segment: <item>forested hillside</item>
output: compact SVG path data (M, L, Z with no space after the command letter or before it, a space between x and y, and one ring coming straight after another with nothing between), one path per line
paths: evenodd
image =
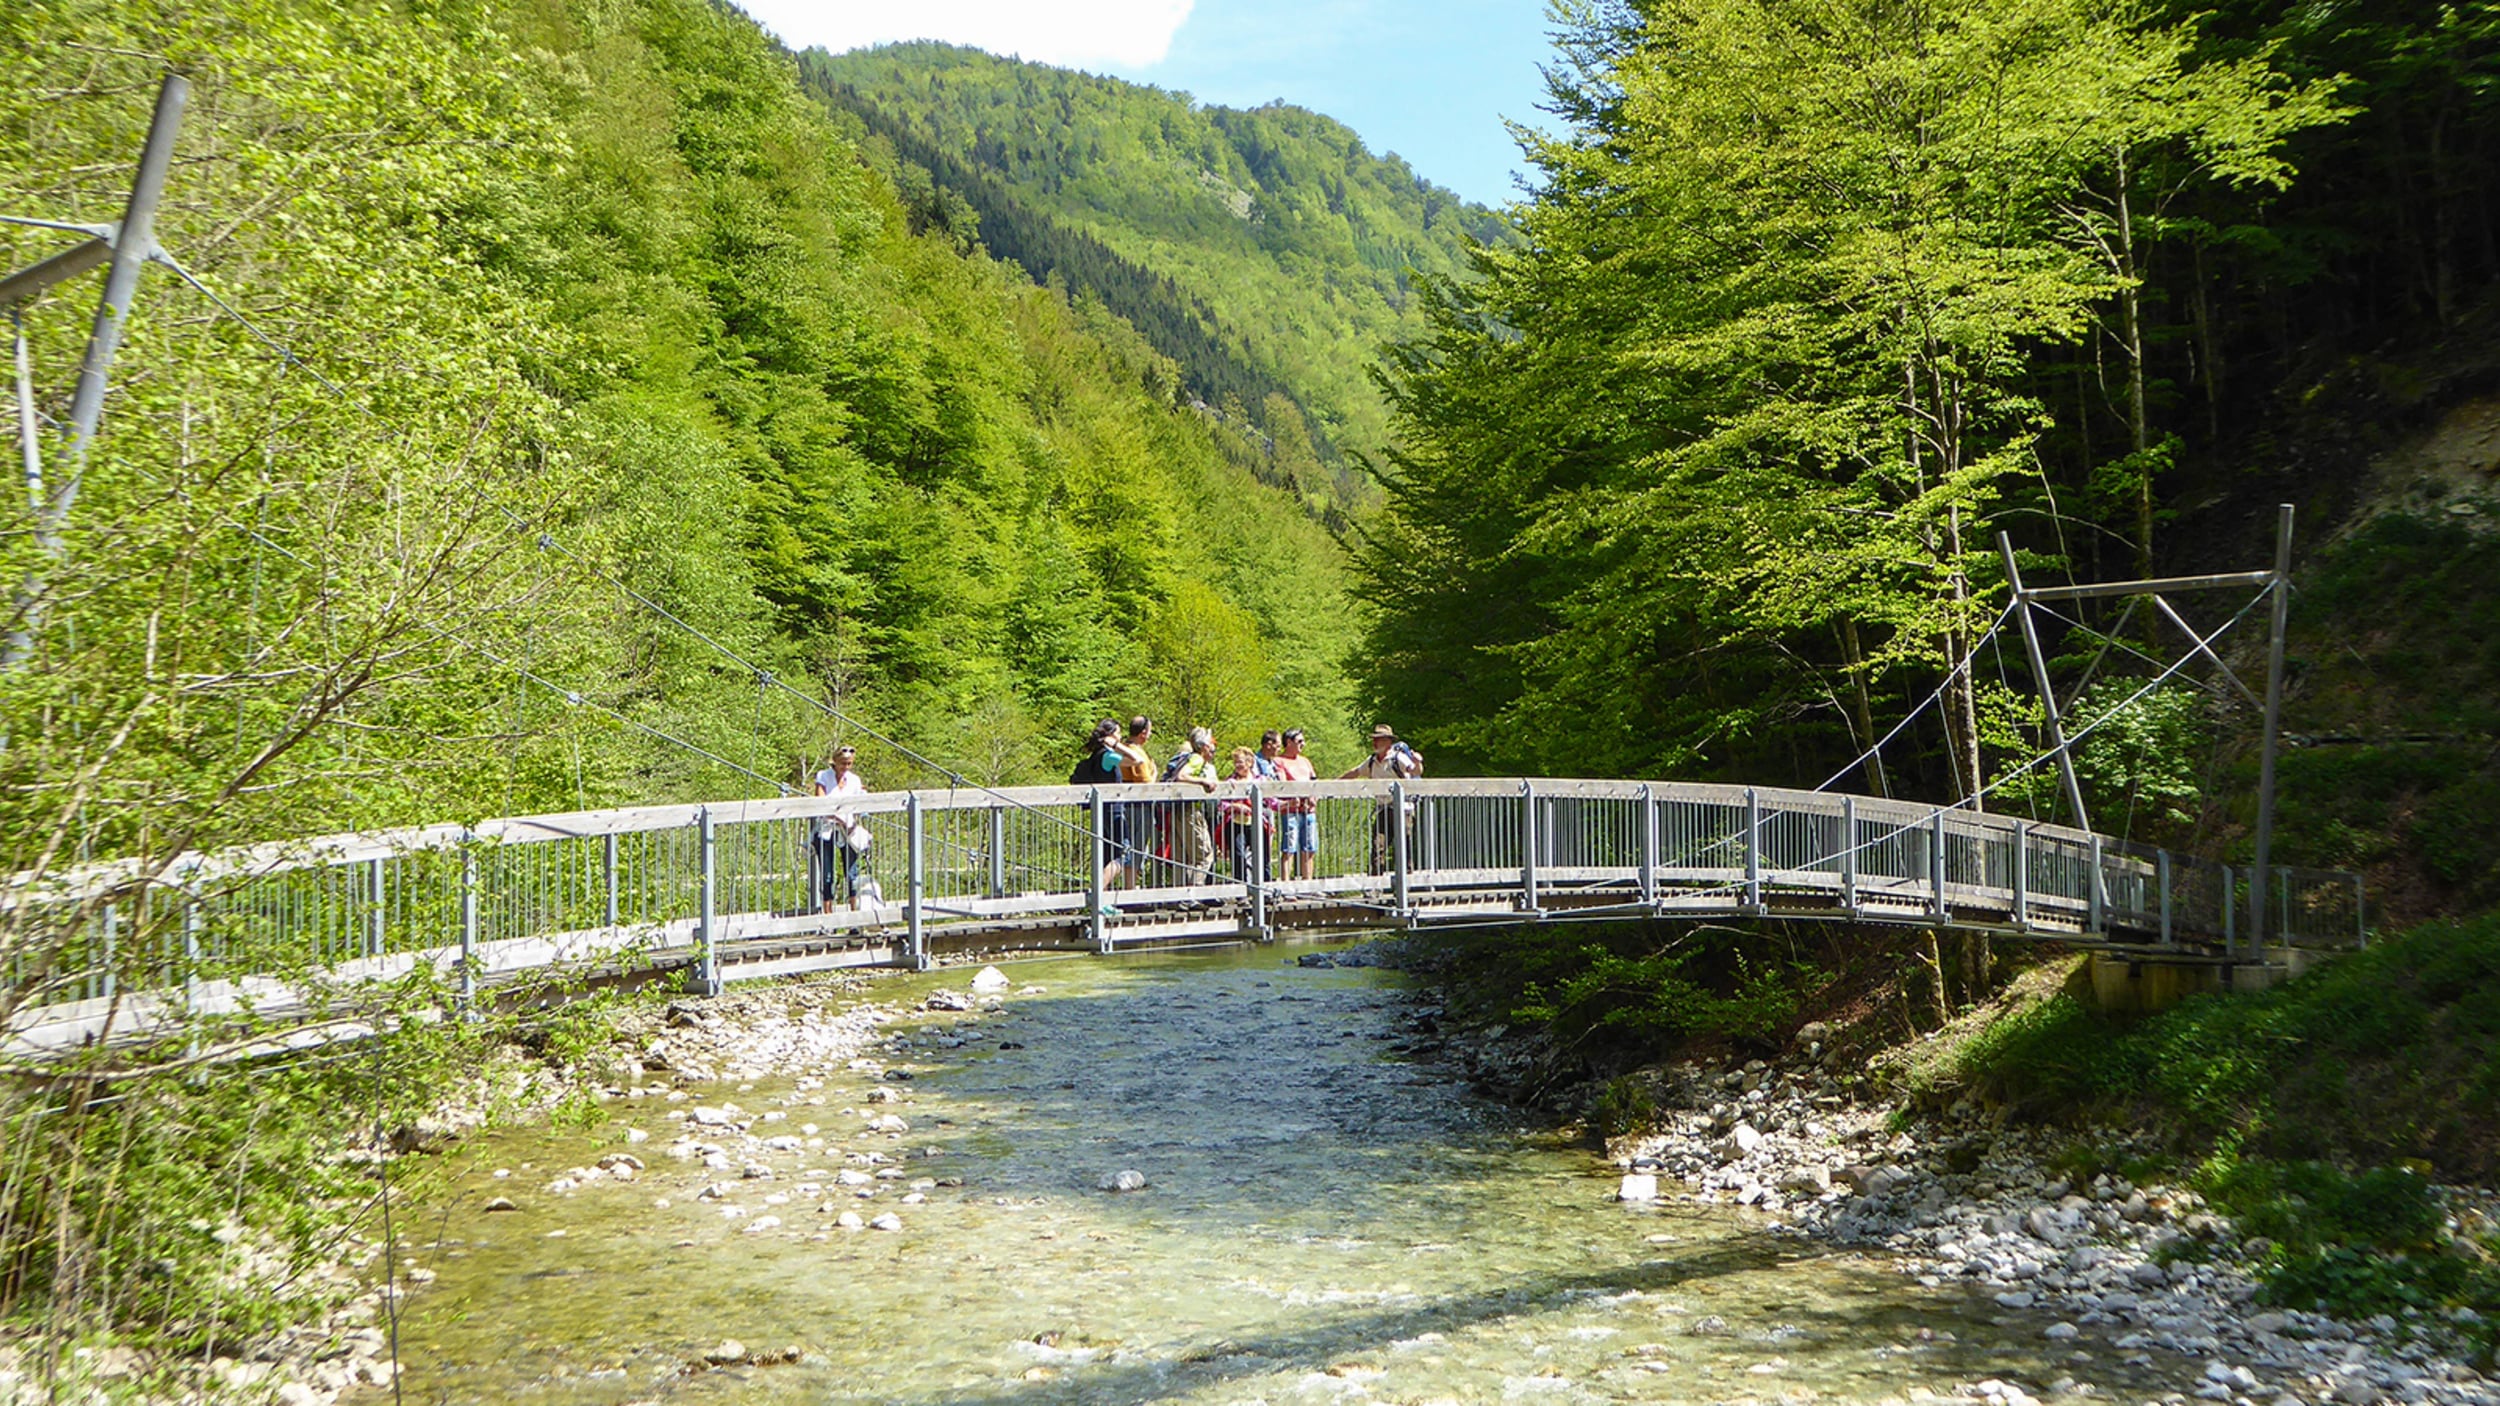
M1260 486L1187 400L1178 369L1092 297L1069 298L911 218L882 153L864 152L800 86L795 62L743 17L697 0L402 7L41 2L0 12L0 211L65 220L115 220L160 76L181 71L194 86L158 238L257 333L161 268L147 273L59 553L38 543L23 494L0 512L0 566L41 612L34 658L0 673L0 829L13 870L81 856L442 817L773 792L848 732L817 705L841 709L981 780L1057 779L1086 719L1138 710L1227 731L1289 718L1345 750L1350 615L1334 543L1286 496ZM61 416L96 294L85 279L25 310L42 411ZM937 779L861 737L871 781L892 787ZM10 227L0 257L13 268L66 245L62 234Z
M1433 286L1429 333L1395 352L1389 506L1361 561L1382 608L1366 659L1369 697L1457 760L1498 770L1538 765L1566 728L1578 771L1820 783L1908 716L1917 721L1849 779L1856 787L2059 813L2040 771L2017 773L2044 743L2019 640L1987 633L2004 595L1994 537L2010 530L2037 580L2264 566L2274 502L2300 506L2303 567L2370 491L2369 460L2491 382L2496 28L2488 8L2139 5L1993 0L1861 11L1808 0L1712 0L1688 6L1590 11L1553 71L1558 131L1530 148L1540 187L1517 212L1523 239L1477 256L1478 278ZM2477 593L2452 520L2433 533L2387 527L2326 557L2334 586L2295 607L2292 729L2343 730L2353 687L2384 658L2424 685L2373 727L2455 729L2455 657ZM2107 828L2186 843L2244 840L2249 709L2174 683L2094 733L2081 756L2087 791ZM2286 805L2337 820L2293 824L2292 852L2325 863L2384 857L2373 833L2489 765L2485 746L2462 766L2393 754L2291 763ZM2117 605L2050 628L2052 666L2067 689L2101 661L2079 709L2087 724L2144 685L2187 641L2146 611L2120 621ZM2463 591L2392 594L2362 584L2437 558ZM2182 596L2199 630L2221 625L2241 601ZM1984 638L1972 672L1946 668Z
M1193 104L1186 95L925 42L800 59L812 86L931 178L932 222L962 221L994 254L1098 295L1179 361L1195 395L1276 439L1275 454L1298 483L1313 449L1331 464L1330 480L1302 485L1324 507L1361 495L1360 480L1343 476L1336 450L1377 451L1384 437L1383 408L1368 376L1382 343L1419 332L1414 277L1458 272L1471 242L1501 242L1507 230L1493 214L1431 184L1394 156L1373 156L1355 133L1321 115L1280 103L1246 111Z

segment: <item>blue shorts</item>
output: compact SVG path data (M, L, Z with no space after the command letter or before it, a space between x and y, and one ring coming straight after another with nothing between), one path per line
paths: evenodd
M1316 812L1299 813L1286 813L1281 816L1281 852L1285 854L1316 854L1317 846Z

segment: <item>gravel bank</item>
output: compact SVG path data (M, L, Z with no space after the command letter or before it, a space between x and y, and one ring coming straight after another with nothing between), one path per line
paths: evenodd
M1782 1231L1867 1250L1928 1285L1963 1280L2005 1308L2008 1322L2073 1345L2072 1374L2027 1387L1991 1382L1973 1393L2019 1405L2028 1392L2091 1395L2092 1363L2165 1352L2202 1360L2204 1383L2192 1396L2246 1406L2303 1406L2309 1402L2500 1403L2500 1385L2430 1347L2424 1325L2381 1318L2359 1323L2257 1305L2252 1268L2272 1246L2245 1237L2190 1189L2135 1185L2105 1173L2073 1185L2047 1165L2074 1137L2000 1126L1966 1105L1937 1120L1905 1120L1894 1108L1852 1102L1819 1062L1819 1030L1807 1027L1799 1065L1669 1069L1656 1131L1611 1146L1623 1174L1617 1195L1632 1201L1667 1196L1748 1207L1777 1217ZM2489 1199L2458 1190L2449 1199L2460 1221L2491 1215ZM2102 1161L2113 1166L2154 1149L2112 1136Z

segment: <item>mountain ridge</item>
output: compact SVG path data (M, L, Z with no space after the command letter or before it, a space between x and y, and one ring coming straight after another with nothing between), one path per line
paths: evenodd
M798 57L809 90L927 175L935 201L958 200L992 254L1097 296L1182 367L1191 394L1228 420L1276 442L1268 457L1291 457L1306 438L1313 462L1279 470L1289 480L1326 466L1325 508L1342 509L1368 485L1345 460L1371 458L1385 442L1388 420L1368 370L1381 346L1421 331L1416 282L1465 277L1472 247L1508 238L1503 216L1426 180L1394 153L1374 155L1355 130L1321 113L1279 101L1248 109L1201 103L1183 92L921 41L833 54L811 49Z

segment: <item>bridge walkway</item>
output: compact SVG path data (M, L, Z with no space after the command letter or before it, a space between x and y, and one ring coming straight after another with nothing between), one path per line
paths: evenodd
M6 1026L7 1055L50 1058L96 1042L139 1042L220 1018L279 1023L316 1017L359 984L432 974L454 1008L532 972L684 968L699 986L869 964L929 966L944 955L1038 948L1095 950L1269 938L1288 932L1382 932L1530 922L1806 920L1927 927L2090 944L2165 962L2243 964L2364 941L2364 895L2357 875L2276 866L2265 878L2269 951L2250 950L2255 876L2242 868L2010 816L1818 792L1657 782L1519 778L1227 784L1211 796L1194 785L928 790L596 810L287 841L189 856L151 871L131 862L94 865L11 886L18 1003ZM1270 830L1259 828L1247 879L1182 863L1192 809L1245 800L1259 813L1305 804L1317 815L1319 846L1310 877L1282 877ZM855 911L818 912L825 819L840 810L871 835L864 868L881 894ZM1110 833L1133 841L1138 886L1103 889Z

